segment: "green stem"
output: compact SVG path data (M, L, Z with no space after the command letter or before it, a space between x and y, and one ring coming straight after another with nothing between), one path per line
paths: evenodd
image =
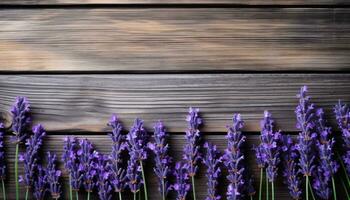
M122 200L122 196L121 191L118 192L119 196L119 200Z
M309 189L313 200L315 200L315 198L311 184L309 179Z
M77 190L76 193L76 200L79 200L79 195Z
M307 197L309 197L308 192L308 190L309 178L310 177L306 176L306 182L305 186L306 196L306 200L310 199Z
M16 200L19 200L19 189L18 174L18 161L19 147L19 143L16 144L15 159L15 180L16 196Z
M87 196L87 200L90 200L90 192L88 192Z
M350 200L350 197L346 187L346 185L343 180L342 178L341 180L342 184L345 192L348 200Z
M69 190L70 200L73 200L73 193L71 183L71 174L69 174Z
M136 200L136 191L134 194L134 198L132 199Z
M193 195L193 199L196 200L196 195L195 184L195 180L193 175L192 178L192 187Z
M274 185L274 182L271 182L272 188L272 200L275 200Z
M165 186L164 179L162 179L162 199L165 200Z
M28 200L29 188L27 186L25 196L25 200Z
M146 183L145 175L143 167L143 164L141 160L140 163L142 172L142 176L144 184L143 183L144 189L145 200L148 200L147 188Z
M6 192L4 180L2 178L2 189L3 195L3 199L6 200Z
M265 180L266 184L266 200L270 199L269 198L269 185L267 175L267 170L265 174L265 178L266 182Z
M260 171L260 178L259 193L259 200L263 199L262 198L262 188L263 174L263 169L261 166Z
M253 196L251 194L250 196L250 200L253 200Z
M332 178L332 182L333 190L334 200L337 200L336 190L335 185L335 181L333 175Z

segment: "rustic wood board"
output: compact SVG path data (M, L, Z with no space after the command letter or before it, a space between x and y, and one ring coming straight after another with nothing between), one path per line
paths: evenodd
M259 170L256 166L251 148L254 144L258 144L258 135L247 137L246 153L247 159L247 165L255 180L258 180L259 174ZM87 138L92 141L99 152L106 154L110 152L111 142L106 133L101 133L101 135L78 135L79 138ZM48 135L44 140L43 152L50 151L57 153L59 158L61 157L63 145L63 138L66 136L60 135L56 136L52 135ZM158 182L152 171L152 161L151 159L147 162L146 169L147 167L146 179L148 182L150 199L160 199L158 189L157 191ZM182 149L184 144L184 135L172 135L169 139L171 154L177 162L181 160ZM7 184L8 192L10 194L14 194L13 166L15 149L13 144L7 143L8 163L8 169L9 180ZM205 168L203 165L196 180L196 187L198 196L197 199L204 199L206 192L206 184L207 182L205 174ZM212 136L213 135L207 136L205 134L205 139L217 145L221 152L226 148L226 140L224 135ZM276 199L290 199L288 195L287 189L282 183L282 179L279 179L276 188ZM225 175L223 175L221 183L221 192L224 196L226 186ZM61 161L59 167L63 172L65 186L67 185L68 180L66 171L64 170ZM22 174L22 164L20 164L20 174ZM258 183L255 181L256 188L258 188ZM65 192L69 189L65 187L65 191ZM23 196L24 192L19 193ZM14 199L12 195L10 199Z
M0 71L14 72L19 71L63 71L67 72L95 71L102 72L135 71L139 72L200 71L225 71L229 70L252 71L284 71L288 70L299 71L344 71L349 70L350 62L350 44L349 40L350 24L350 9L332 8L280 8L184 8L170 9L162 8L130 9L126 8L94 9L8 9L0 10L0 61Z
M298 101L296 96L301 86L306 85L310 86L310 94L317 105L325 108L332 123L334 117L331 111L333 106L341 99L346 102L350 102L350 74L150 74L144 75L140 74L104 75L6 75L0 76L0 109L9 124L10 115L8 111L17 95L27 96L32 103L34 122L43 124L51 131L103 131L112 112L119 114L126 128L129 128L135 116L145 119L146 128L152 129L153 123L159 119L164 120L171 132L184 132L186 125L185 118L189 106L200 107L204 121L203 131L216 133L226 131L226 125L230 123L232 114L238 112L242 114L246 124L245 131L260 131L259 122L263 116L263 110L271 111L281 129L285 131L296 131L294 110Z
M218 5L216 4L233 5L339 5L348 4L348 1L344 0L1 0L0 4L11 5L15 5L13 4L20 5L67 5L84 4L82 5L91 4L144 4L148 5L159 4L187 4L192 5L209 4L209 5L213 4Z

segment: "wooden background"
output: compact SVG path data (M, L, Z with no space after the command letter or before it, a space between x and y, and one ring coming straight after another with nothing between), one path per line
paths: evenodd
M258 174L250 146L258 142L259 123L266 108L271 111L279 127L286 134L296 134L294 110L297 103L296 94L302 85L308 85L314 102L326 109L329 120L335 128L334 117L330 109L340 98L350 104L350 12L349 1L343 0L149 0L0 0L0 111L7 125L10 125L9 109L17 95L27 96L32 103L34 123L42 123L49 132L44 144L44 151L51 150L61 154L64 135L75 135L81 138L87 137L93 141L98 151L109 153L111 143L108 137L106 124L112 112L119 114L127 130L135 117L143 118L149 131L156 120L163 119L171 136L171 153L179 161L184 139L184 132L186 127L185 116L189 106L200 107L205 126L201 129L204 137L218 145L222 151L226 146L225 135L233 113L240 112L246 122L245 133L248 139L247 154L249 168L257 180ZM9 199L14 199L14 183L13 174L14 146L7 142L9 173L7 183ZM147 176L151 199L159 199L156 180L148 163ZM198 200L205 198L206 179L203 166L197 180ZM279 179L276 198L280 200L290 199L285 187Z

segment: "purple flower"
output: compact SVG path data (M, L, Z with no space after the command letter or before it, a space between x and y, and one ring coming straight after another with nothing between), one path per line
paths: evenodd
M47 163L48 163L46 168L47 180L49 186L48 189L51 194L51 197L54 199L59 199L61 195L61 186L59 182L59 180L61 176L61 171L56 169L56 154L53 154L49 152L47 152Z
M322 168L318 168L318 170L316 170L315 178L313 183L313 187L315 190L317 196L321 199L326 200L330 199L331 190L329 186L330 186L330 178L329 176L325 176L325 173Z
M25 153L24 153L19 156L19 160L23 162L24 164L24 176L20 178L28 189L32 187L33 185L34 178L38 163L39 159L38 153L42 145L42 142L43 138L46 134L45 130L41 124L37 124L39 125L34 126L32 132L33 130L33 135L29 138L26 141L25 146L26 144L26 149Z
M316 137L316 133L313 132L315 127L314 116L315 118L315 112L314 105L310 102L310 98L307 94L307 87L303 86L299 92L301 93L296 96L299 98L299 103L295 111L297 119L297 123L296 128L300 130L298 138L298 143L297 148L300 154L299 161L300 170L304 176L311 176L313 171L315 167L314 162L315 158L313 149L314 147L314 141Z
M21 142L27 137L26 134L27 129L31 121L30 114L30 105L26 97L17 97L16 100L15 104L13 105L11 109L12 117L12 130L15 136L12 137L11 140L16 143L20 143Z
M86 192L90 193L91 192L92 192L96 184L95 180L96 174L96 160L98 156L97 152L93 149L92 143L87 139L82 139L84 140L80 140L80 149L76 152L79 157L80 164L79 167L81 172L82 170L83 177L82 175L83 186Z
M4 180L6 177L6 166L5 162L6 162L5 158L4 143L4 139L5 127L3 123L0 123L0 180Z
M139 191L145 180L142 180L142 171L141 164L143 160L147 159L147 149L148 135L146 130L144 129L143 124L143 120L136 118L133 125L127 136L128 147L127 145L127 147L129 151L130 159L128 162L127 172L126 175L129 181L128 180L128 185L132 193L134 193L134 194Z
M189 175L188 170L189 168L186 163L177 162L175 168L174 174L175 178L175 183L172 188L173 188L176 193L176 200L186 200L186 197L190 189L190 184L188 183L189 179Z
M77 152L79 148L78 140L76 138L66 137L64 140L64 151L62 157L62 161L63 159L65 169L68 171L70 178L70 184L73 190L77 191L81 188L83 175L80 167L79 159L77 155Z
M202 123L202 119L200 118L198 114L199 110L198 108L189 108L189 113L187 116L186 120L188 123L188 128L186 132L186 144L184 148L184 153L183 157L189 168L189 176L193 178L196 174L198 170L198 161L199 163L201 157L200 156L199 148L200 148L199 144L200 134L199 127Z
M207 185L208 187L206 200L217 200L221 199L221 196L217 194L217 191L218 179L220 175L221 171L220 165L221 161L220 153L217 149L216 146L209 143L204 143L204 148L206 149L206 153L203 161L207 168L206 177L207 175L208 180Z
M280 160L279 155L280 157L280 147L279 145L281 136L280 131L275 131L274 128L274 121L271 116L271 115L268 111L264 111L264 118L261 122L261 145L259 151L261 151L261 154L263 158L262 160L267 164L267 175L268 179L270 182L274 182L277 176L278 167Z
M44 168L39 164L37 167L37 174L36 178L34 182L34 190L33 194L35 198L35 199L39 200L43 200L44 199L46 194L48 190L48 182L46 172Z
M300 173L299 169L298 169L296 164L295 161L298 157L297 154L297 149L290 136L284 135L281 140L282 142L281 152L282 156L283 171L284 183L288 186L289 192L289 193L293 199L300 199L302 192L300 186L301 186Z
M258 168L265 168L267 162L266 155L265 155L263 150L263 146L264 145L260 144L256 147L253 147L253 149L255 152L256 161L258 166Z
M336 119L338 123L338 126L342 133L343 145L344 151L345 149L345 153L342 157L343 160L346 167L347 173L350 174L350 108L345 104L343 104L339 101L337 105L334 107L334 111L336 115Z
M154 171L159 181L159 190L161 194L162 194L164 198L167 194L170 188L169 189L169 184L167 180L171 174L171 168L170 164L172 163L172 159L171 158L168 154L168 149L169 147L167 141L167 137L163 123L159 120L154 126L154 138L155 142L153 143L148 143L148 147L152 150L155 156L154 155L155 164Z
M108 157L101 154L100 153L98 157L97 176L97 182L99 199L102 200L111 200L112 198L112 186L110 182L111 177L111 173L108 161Z
M233 125L230 127L228 127L228 133L226 137L228 140L228 146L223 157L224 163L227 169L229 174L227 177L229 184L227 194L227 200L233 200L240 199L243 194L242 194L244 182L243 177L244 169L242 161L245 159L242 153L241 148L245 141L245 136L242 135L241 131L244 125L244 123L241 118L240 114L233 114Z
M108 124L112 129L112 133L109 134L110 138L111 138L113 143L112 146L112 150L110 155L109 158L111 162L107 165L110 169L110 175L111 183L113 187L115 192L121 192L125 187L126 174L124 169L123 168L123 163L122 154L126 147L125 138L121 131L122 131L122 126L117 116L113 114Z

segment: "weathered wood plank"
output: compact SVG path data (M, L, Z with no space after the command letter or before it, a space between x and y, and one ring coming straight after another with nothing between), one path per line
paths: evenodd
M256 165L251 148L253 144L258 144L258 136L250 136L247 138L246 153L248 162L247 163L249 170L253 175L256 181L259 176L259 171ZM10 199L14 199L14 182L13 178L14 144L6 143L7 147L8 159L8 174L9 174L7 186ZM43 142L44 146L44 152L49 150L58 154L61 158L63 141L64 136L60 135L61 136L48 135ZM99 152L107 154L110 150L111 143L107 135L103 134L98 136L92 136L88 135L78 136L80 138L87 138L92 141ZM148 182L150 199L160 199L157 187L158 182L152 171L152 160L149 160L146 165L147 169L146 178ZM182 149L184 144L184 135L172 135L169 141L171 154L175 159L177 161L181 160ZM204 199L206 192L206 185L207 181L205 175L205 168L203 165L196 180L196 188L198 196L197 199ZM227 143L224 135L212 136L214 135L205 135L205 139L217 145L221 152L226 148ZM287 200L285 199L290 199L286 187L282 183L282 179L278 179L278 182L276 190L276 199ZM223 175L221 183L221 191L223 196L225 196L225 190L226 186L225 175ZM59 166L63 172L64 180L66 187L68 179L66 172L63 168L61 162ZM20 170L22 173L22 164L20 164ZM255 181L256 188L258 188L258 183ZM69 188L65 187L66 191ZM24 195L24 192L20 193Z
M186 126L185 117L189 106L200 107L205 125L202 130L209 132L225 132L233 113L237 112L241 113L246 122L245 131L260 131L259 123L266 109L271 111L281 129L287 131L295 131L295 120L294 109L298 102L296 94L301 86L306 85L310 86L310 94L316 104L325 108L329 118L333 118L332 107L340 99L350 103L350 74L343 74L151 74L143 75L139 74L111 75L6 75L0 76L0 109L9 124L9 115L8 111L16 96L20 95L28 97L32 103L34 120L43 124L51 131L103 131L111 113L118 113L127 129L135 117L142 117L145 121L146 127L152 129L154 122L159 119L165 120L171 132L183 132Z
M338 71L349 70L350 42L349 38L350 24L350 9L322 8L220 8L182 9L125 9L48 9L0 10L0 61L0 71L144 71L152 71L243 70L261 71L270 70L278 71L289 70L321 70Z
M234 4L243 5L329 5L348 4L348 1L344 0L1 0L0 4L9 5L14 5L12 4L21 5L69 5L82 4L86 5L93 4L154 4L221 4L230 5Z

